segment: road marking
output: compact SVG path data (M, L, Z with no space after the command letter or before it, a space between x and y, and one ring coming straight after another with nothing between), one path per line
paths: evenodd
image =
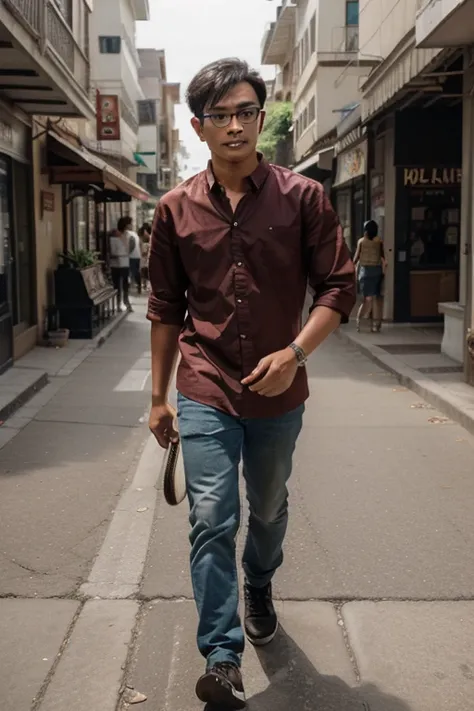
M116 599L124 599L135 596L139 590L139 585L146 559L156 506L157 495L156 484L162 466L164 451L158 446L154 437L150 435L139 461L135 475L128 489L122 494L115 511L104 542L96 559L87 581L81 586L80 591L83 596L89 598Z
M144 359L147 360L146 356L142 354L128 371L124 375L114 389L114 392L138 392L144 390L148 379L151 373L150 368L144 368L142 364Z

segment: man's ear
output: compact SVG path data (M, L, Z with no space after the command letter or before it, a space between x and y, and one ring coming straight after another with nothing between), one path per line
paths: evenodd
M203 127L201 122L197 117L193 117L191 120L191 124L196 133L202 142L206 142L203 134Z
M260 117L259 118L260 122L259 129L259 134L261 134L263 130L266 116L266 111L262 110L260 113Z

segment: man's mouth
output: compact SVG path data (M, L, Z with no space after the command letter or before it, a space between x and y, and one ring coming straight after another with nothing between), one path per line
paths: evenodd
M237 149L245 145L246 141L242 140L238 140L230 142L229 142L223 145L231 149Z

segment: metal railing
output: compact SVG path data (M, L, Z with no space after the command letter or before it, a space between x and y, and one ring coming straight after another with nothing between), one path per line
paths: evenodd
M39 36L41 29L41 18L42 20L41 3L37 0L2 0L10 12L17 17L24 26L34 34Z
M359 25L346 25L345 26L333 28L332 35L332 52L337 53L354 53L359 51Z
M51 53L54 60L59 59L69 71L80 86L87 92L89 87L89 61L73 32L72 28L56 3L52 0L1 0L8 9L35 38L38 42L43 53ZM80 0L83 4L85 0Z
M120 112L123 119L132 130L137 134L139 129L139 122L136 115L131 107L130 107L122 97L120 100Z

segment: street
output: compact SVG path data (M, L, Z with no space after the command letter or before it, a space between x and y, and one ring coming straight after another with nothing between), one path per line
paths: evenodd
M474 508L474 439L353 348L334 337L312 357L309 367L312 395L307 404L304 427L295 456L285 561L274 582L281 624L277 639L266 649L245 651L244 676L250 711L471 711L474 688L474 584L472 512ZM158 481L162 455L147 433L146 416L150 390L149 328L143 299L107 342L68 375L54 378L42 393L15 415L32 420L0 450L0 519L2 523L0 571L0 711L124 711L136 691L148 696L137 708L156 711L197 711L202 708L194 694L194 685L204 666L195 646L196 618L189 575L186 503L173 510L165 504ZM239 552L246 532L239 534Z

